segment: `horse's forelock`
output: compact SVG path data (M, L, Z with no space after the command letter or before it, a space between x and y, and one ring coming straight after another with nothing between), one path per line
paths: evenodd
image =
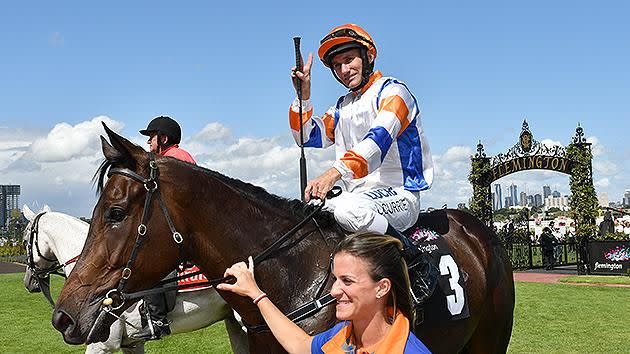
M101 163L94 175L92 179L92 183L96 186L97 195L100 195L103 191L105 180L106 175L109 169L113 164L113 162L105 158Z

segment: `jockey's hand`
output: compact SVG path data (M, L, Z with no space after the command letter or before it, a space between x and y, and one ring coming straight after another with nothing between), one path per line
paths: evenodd
M249 297L253 299L262 293L255 280L254 275L254 264L252 256L248 257L248 265L243 262L236 263L225 271L224 275L225 277L232 276L236 278L236 282L234 284L222 283L217 285L215 289L233 292L239 295Z
M302 99L305 100L310 99L311 77L311 70L313 59L312 53L309 53L308 60L303 66L302 71L297 71L297 67L293 67L291 71L291 78L295 89L297 94L297 88L299 83L301 82L302 94ZM301 59L303 63L303 59L301 58Z
M314 198L322 200L326 197L326 194L330 191L337 181L341 180L341 175L335 168L331 168L325 172L321 175L308 183L305 189L305 201L307 202Z

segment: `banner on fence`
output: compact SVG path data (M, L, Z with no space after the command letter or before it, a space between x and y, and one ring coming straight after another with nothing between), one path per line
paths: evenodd
M630 241L589 241L589 260L591 273L596 274L628 274L628 270L630 269Z

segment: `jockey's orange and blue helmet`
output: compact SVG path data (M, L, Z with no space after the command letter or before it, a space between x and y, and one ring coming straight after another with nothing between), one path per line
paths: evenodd
M326 67L330 68L337 80L341 82L337 76L332 66L332 58L336 55L351 49L359 49L363 65L363 78L362 83L357 87L351 89L354 91L359 90L367 83L373 70L374 62L370 62L368 58L368 52L374 60L377 55L377 49L371 36L362 28L355 24L345 24L334 28L320 41L320 46L318 50L318 54L320 59Z

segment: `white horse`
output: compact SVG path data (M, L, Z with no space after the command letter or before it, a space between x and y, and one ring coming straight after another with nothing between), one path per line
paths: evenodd
M24 205L22 212L29 222L24 232L24 239L29 242L29 256L35 269L27 268L24 280L25 287L31 292L36 292L49 284L39 284L39 280L46 283L47 279L41 279L33 273L45 274L47 270L58 268L68 275L74 267L74 262L82 250L88 233L89 224L79 219L62 213L52 212L46 206L40 213L46 212L38 218L35 234L31 235L36 214ZM247 337L240 324L235 318L232 310L213 288L201 290L177 293L175 308L167 314L172 334L187 332L203 328L224 319L230 339L232 350L237 354L249 352ZM110 329L110 335L107 341L88 345L85 353L110 353L121 350L125 353L144 353L144 341L128 337L142 329L139 307L142 301L133 305L121 315L121 319L113 323Z

